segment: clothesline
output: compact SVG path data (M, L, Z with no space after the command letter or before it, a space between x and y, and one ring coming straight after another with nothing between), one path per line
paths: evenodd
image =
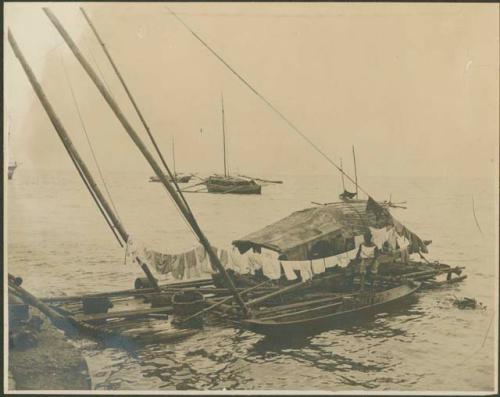
M242 254L233 246L223 248L213 247L214 251L224 267L240 274L253 274L257 271L262 271L263 275L273 280L281 278L283 273L288 280L296 280L298 272L303 280L307 280L326 271L326 269L338 266L345 267L355 258L360 245L364 240L364 234L354 236L354 248L338 254L323 258L300 260L287 260L279 259L279 253L268 249L262 248L260 253L249 250ZM207 278L216 273L203 246L199 245L182 254L165 254L139 246L131 238L127 247L128 256L133 260L136 256L143 257L159 274L171 274L175 278L181 280L188 280L202 277ZM387 242L391 249L402 248L407 248L411 242L406 237L396 232L399 227L389 229L385 227L378 229L370 227L373 242L381 250Z

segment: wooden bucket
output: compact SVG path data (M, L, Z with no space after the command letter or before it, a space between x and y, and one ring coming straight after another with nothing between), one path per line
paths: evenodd
M190 291L188 292L178 292L173 295L172 300L174 317L174 323L182 324L182 327L201 327L203 323L203 316L200 315L184 323L183 319L201 311L204 307L204 296L198 292Z
M85 297L82 299L83 307L83 313L88 314L107 313L109 308L113 307L112 303L108 297Z

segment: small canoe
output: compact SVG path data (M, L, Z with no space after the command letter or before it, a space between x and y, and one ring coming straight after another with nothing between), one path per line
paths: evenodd
M175 177L175 181L178 183L188 183L190 180L192 176L193 175L186 175L176 174ZM150 177L150 182L160 182L160 179L156 175ZM167 175L167 180L172 181L170 177L170 176Z
M332 298L330 301L323 299L313 306L301 307L294 307L291 311L285 307L281 312L278 307L271 310L265 310L261 313L256 312L253 318L242 320L240 325L244 328L260 334L271 335L283 335L287 333L311 333L344 325L349 322L366 318L372 314L389 309L393 304L398 304L407 299L417 291L421 284L417 282L410 281L396 287L378 292L363 292Z

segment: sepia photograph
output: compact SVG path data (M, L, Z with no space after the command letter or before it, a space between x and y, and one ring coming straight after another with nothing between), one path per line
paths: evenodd
M498 3L204 2L6 2L3 7L3 265L4 394L336 394L493 395L498 393L500 16Z

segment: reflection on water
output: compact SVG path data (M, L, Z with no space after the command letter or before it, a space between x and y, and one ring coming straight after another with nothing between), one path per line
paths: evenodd
M94 341L80 340L75 342L84 350L96 389L137 390L212 390L233 389L272 390L276 389L345 391L358 390L491 390L494 382L494 329L485 334L493 315L495 279L495 253L494 192L487 181L478 180L384 179L371 181L374 197L386 197L390 191L395 199L408 201L409 210L394 210L393 214L425 239L432 239L430 258L454 265L466 266L469 277L464 283L416 294L415 299L389 312L377 314L363 321L309 336L272 338L228 327L208 326L193 337L171 344L148 345L135 351L103 347ZM140 270L124 262L124 256L78 180L73 173L24 173L20 171L8 186L8 270L24 278L25 287L41 296L106 291L131 287ZM226 243L277 220L295 210L311 206L310 201L329 202L335 189L325 183L322 177L280 177L285 184L264 187L262 197L192 195L188 198L200 224L214 245ZM148 183L149 174L110 174L108 183L126 228L136 237L155 249L174 252L189 248L195 241L158 184ZM452 303L455 295L474 297L487 306L487 310L458 310ZM485 236L479 234L472 217L470 199L474 193L476 214Z

